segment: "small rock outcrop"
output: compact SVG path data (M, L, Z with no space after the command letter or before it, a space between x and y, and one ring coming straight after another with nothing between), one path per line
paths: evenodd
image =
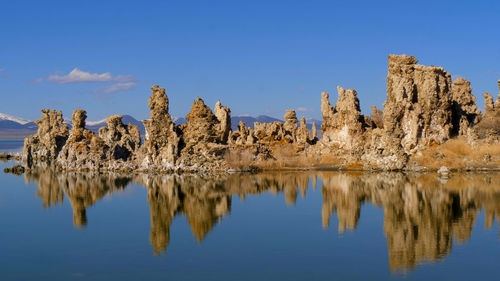
M229 108L225 106L222 106L220 101L217 101L214 110L215 115L219 122L218 130L220 135L220 141L223 143L227 143L231 129L231 112Z
M182 143L181 147L179 163L178 164L186 169L217 169L221 167L227 146L222 143L228 127L229 116L222 118L225 124L221 124L219 120L209 107L205 105L204 101L198 97L193 103L191 110L186 117L188 122L179 126L181 133L181 139ZM220 116L222 110L225 114L229 114L229 108L218 107Z
M85 128L87 115L85 110L77 109L72 113L72 122L73 126L70 132L69 137L57 158L57 164L62 168L66 170L98 170L103 168L103 163L106 159L106 153L108 148L103 139L94 134L93 132Z
M312 140L309 129L307 127L306 121L305 117L302 117L300 121L300 125L298 129L297 130L296 136L297 144L300 145L311 144Z
M318 140L318 135L317 131L316 122L313 122L312 127L312 139L314 142Z
M298 129L298 124L297 126L298 121L295 110L286 110L284 117L285 123L284 121L283 127L285 134L285 138L291 143L293 143L297 141L296 136L297 138L296 134Z
M186 117L188 122L180 126L182 132L182 136L186 146L191 146L200 143L215 143L220 142L221 137L219 135L220 122L210 108L206 106L203 100L198 97L193 103L191 110Z
M452 85L453 121L453 134L463 136L469 135L469 130L479 122L481 118L481 111L477 108L476 103L476 97L472 93L472 88L469 81L463 78L459 78L454 80Z
M493 96L488 93L484 93L483 96L485 100L485 112L481 120L474 128L474 132L476 136L480 139L484 139L490 142L500 142L500 79L498 82L499 94L499 98L494 102Z
M25 172L25 168L22 165L18 164L8 168L4 168L4 173L9 173L17 175L20 175L24 173Z
M179 154L179 143L180 139L177 131L169 113L169 101L164 88L160 88L158 85L152 86L152 94L147 102L150 109L150 119L143 121L146 131L144 143L142 147L141 164L142 168L161 167L170 168L174 167Z
M139 127L132 124L124 125L122 122L122 115L114 115L106 118L107 127L101 127L99 130L99 137L103 139L108 148L106 159L113 160L121 160L125 161L132 160L136 151L138 151L141 141Z
M439 168L437 172L439 176L444 177L448 177L451 172L451 171L448 167L444 166L443 166Z
M374 126L371 127L383 129L383 110L378 109L376 106L371 106L372 113L371 118L372 121Z
M29 162L33 160L52 160L56 159L59 153L66 142L69 134L68 125L64 124L63 119L62 111L57 112L56 110L42 109L42 119L34 121L39 126L36 134L29 137L24 140L23 154L23 158Z
M0 161L3 160L9 160L15 157L15 156L9 153L5 152L0 152Z
M452 120L452 110L451 75L441 67L417 65L418 60L414 56L398 55L389 55L388 60L387 93L387 99L384 105L384 133L394 140L400 140L403 151L408 154L412 154L417 150L419 145L423 146L435 143L440 144L451 137L453 127Z
M238 125L238 130L235 131L231 133L231 136L229 140L229 143L233 145L243 146L247 145L251 145L255 144L256 141L254 135L254 131L249 127L247 127L244 121L240 121ZM263 130L262 129L259 125L259 130Z
M288 140L285 139L285 131L283 127L283 122L275 121L270 123L266 123L254 122L254 134L257 139L259 143L266 145L276 144L281 143L288 143Z
M453 127L452 118L452 106L451 75L441 67L417 65L418 60L414 56L400 55L389 55L388 60L387 91L387 99L384 104L383 119L383 126L372 131L370 144L364 158L371 166L386 170L401 169L405 167L409 156L426 147L433 144L441 144L452 136Z
M330 106L328 93L322 93L322 106L323 122L321 127L324 142L337 145L341 149L345 149L349 150L357 145L358 136L362 134L364 130L364 118L361 114L360 106L356 91L352 89L346 90L338 85L338 99L335 107L331 105Z

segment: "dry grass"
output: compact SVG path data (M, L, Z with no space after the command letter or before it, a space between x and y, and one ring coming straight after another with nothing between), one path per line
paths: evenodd
M464 139L462 138L456 138L439 145L430 145L429 148L414 156L410 159L410 163L415 162L422 166L436 169L442 166L459 169L467 168L491 166L495 166L500 164L500 144L494 144L480 143L473 146Z

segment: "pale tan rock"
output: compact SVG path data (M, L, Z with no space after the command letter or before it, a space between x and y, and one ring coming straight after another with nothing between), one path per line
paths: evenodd
M184 142L187 144L191 143L208 142L214 143L219 141L218 130L219 125L219 121L212 111L209 107L205 105L204 101L198 97L194 102L191 108L191 110L185 118L189 121L185 124L181 125L182 135Z
M378 109L376 106L371 106L372 112L371 118L374 124L374 127L377 128L383 128L383 110Z
M231 129L231 112L229 108L225 106L222 106L220 101L217 101L217 102L214 109L215 115L219 121L219 126L218 130L220 135L220 139L222 143L227 143L228 139Z
M28 161L28 166L31 165L32 160L55 160L65 143L69 135L68 126L63 123L63 116L61 111L57 112L54 110L42 109L42 119L34 121L39 126L36 134L24 139L23 155L23 159Z
M336 106L334 107L329 104L328 98L328 94L324 93L322 95L322 109L323 117L322 130L323 142L334 144L343 149L351 149L358 144L356 144L358 136L363 133L363 119L360 108L359 102L356 91L351 89L346 90L338 85L338 98Z
M284 117L285 123L284 121L283 128L285 132L285 138L289 140L289 142L293 143L296 142L296 136L298 128L298 124L297 126L298 121L295 110L286 110Z
M107 152L109 148L106 144L103 139L95 135L92 131L85 129L86 110L76 109L72 115L72 122L73 126L70 132L69 137L57 158L57 165L63 169L68 170L98 170L103 168L103 163L107 160Z
M470 82L462 78L458 78L453 81L452 89L453 117L453 127L454 135L459 135L464 136L469 135L470 129L480 121L481 117L481 111L477 108L476 103L476 97L472 93L472 87L470 86Z
M313 122L312 127L312 137L315 142L318 138L318 134L317 131L316 122Z
M414 153L419 145L428 145L434 143L440 144L449 139L452 133L452 110L451 75L441 67L417 65L418 60L412 56L400 55L389 55L388 60L387 93L387 99L384 105L384 134L401 140L401 145L405 153L410 154Z
M122 122L122 115L114 115L106 118L107 127L101 127L99 130L99 137L101 137L109 148L107 157L106 158L110 160L121 160L125 161L132 160L135 154L138 150L141 143L140 132L138 126L132 124L124 125Z
M276 122L266 123L254 122L254 135L258 140L258 142L263 144L270 145L274 143L282 142L285 138L285 131L283 127L283 122L274 121Z
M200 170L207 169L220 169L224 164L224 157L227 147L221 140L222 132L220 131L221 123L209 107L205 105L204 101L198 97L194 102L191 110L186 117L188 123L178 126L181 133L183 147L180 152L179 165L185 169L196 169Z
M312 141L310 134L308 127L307 129L306 121L305 117L302 117L300 121L300 125L298 129L297 130L296 136L297 144L302 145L306 144L310 144Z
M329 98L329 94L326 92L322 92L321 103L321 112L323 117L323 121L321 127L323 133L326 129L334 126L334 124L330 124L330 122L334 117L335 112L335 108L334 106L330 104Z
M180 139L173 122L169 113L169 101L164 89L156 85L152 87L152 94L147 102L150 109L150 119L143 121L145 127L146 133L145 139L142 150L142 167L145 168L156 166L157 167L161 166L171 168L175 166L179 151L179 143Z
M494 100L493 96L488 93L483 93L483 96L485 100L485 115L492 114L494 114L495 108Z
M238 130L234 131L231 135L230 142L231 144L240 145L247 145L252 143L248 143L249 139L252 140L250 136L251 134L251 128L247 127L244 121L240 121L238 125Z
M490 143L495 142L500 142L500 83L500 79L498 84L499 90L499 98L493 103L493 98L489 93L484 93L483 96L485 99L485 112L481 120L473 129L474 136L480 139L485 140Z

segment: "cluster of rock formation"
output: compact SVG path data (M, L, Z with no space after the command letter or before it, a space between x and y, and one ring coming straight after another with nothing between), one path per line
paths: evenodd
M500 124L500 119L490 94L485 94L487 106L484 118L478 108L469 82L461 77L452 82L451 75L440 67L417 65L418 60L412 56L400 55L390 55L388 59L387 96L383 112L372 106L373 113L371 117L361 115L359 108L359 101L354 90L348 90L338 87L339 97L336 106L330 105L327 93L323 93L321 109L323 117L322 131L323 137L318 148L320 154L334 154L342 156L347 163L360 162L369 167L389 170L405 168L409 157L433 145L439 145L456 136L464 136L470 141L492 137L498 140L500 132L495 130Z
M82 110L74 110L71 130L64 124L61 112L42 110L42 119L37 121L39 128L37 134L26 139L23 153L26 160L55 160L62 169L84 169L190 171L228 169L231 165L230 160L245 154L249 162L276 160L280 157L276 151L281 147L290 146L296 157L316 157L335 156L343 167L351 165L365 168L390 170L406 168L409 157L431 146L442 144L451 138L461 136L472 142L479 140L500 141L500 101L493 102L493 96L485 94L485 115L479 110L469 82L461 77L452 82L451 75L441 67L417 65L418 60L412 56L400 55L390 55L388 59L387 98L382 111L372 106L372 116L362 115L356 90L338 87L338 99L335 105L330 104L328 93L321 93L321 111L323 119L321 126L322 139L318 139L318 134L315 123L310 133L303 116L299 122L295 110L287 110L284 116L284 122L255 123L253 129L241 121L236 131L231 131L231 110L217 101L213 112L200 97L195 100L187 117L187 123L176 126L169 113L169 101L164 89L157 86L152 86L152 94L148 101L151 118L143 121L146 131L142 145L139 130L135 125L124 125L118 115L107 118L107 127L101 128L98 136L85 128L86 113Z

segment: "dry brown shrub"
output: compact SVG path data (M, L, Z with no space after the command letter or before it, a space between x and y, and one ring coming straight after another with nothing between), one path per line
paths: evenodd
M225 160L226 160L230 167L237 168L247 168L251 166L254 161L253 160L254 156L248 151L243 150L241 151L235 151L231 150L225 153Z
M412 156L409 162L416 162L422 166L436 169L442 166L446 166L450 168L465 168L478 167L486 165L500 164L500 144L490 144L483 142L481 142L473 146L467 142L467 140L461 137L457 137L437 146L431 145L416 156Z

